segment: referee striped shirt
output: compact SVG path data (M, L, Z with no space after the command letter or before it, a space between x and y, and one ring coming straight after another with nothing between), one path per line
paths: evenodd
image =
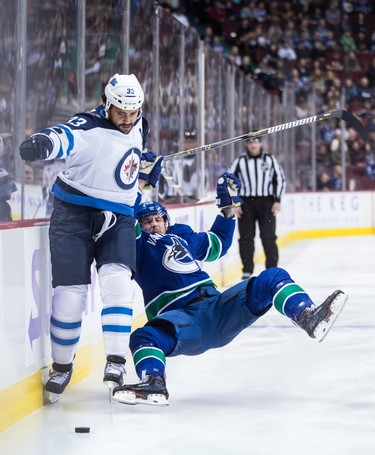
M238 177L241 181L241 188L239 194L244 197L262 197L273 196L276 203L280 201L285 192L285 188L286 184L283 169L274 156L262 150L259 156L251 156L247 153L237 158L233 163L230 171Z

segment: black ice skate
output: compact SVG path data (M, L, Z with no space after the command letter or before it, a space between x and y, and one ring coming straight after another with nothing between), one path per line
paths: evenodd
M103 382L108 386L109 390L109 400L111 401L113 393L114 388L123 385L124 379L123 379L126 372L125 369L125 360L123 357L115 356L107 356L107 361L105 366L104 373Z
M348 299L348 296L340 290L336 290L333 294L328 297L320 306L316 307L314 306L303 310L298 319L292 321L297 325L307 332L310 337L316 339L319 343L325 338L337 318L341 312Z
M169 394L166 388L165 378L161 376L151 375L147 375L139 384L128 384L118 387L114 390L113 399L122 403L133 405L136 404L143 404L163 406L169 405L168 400Z
M49 378L45 385L45 390L50 393L58 396L62 394L69 383L71 378L73 369L71 368L66 372L62 372L56 371L53 367L49 372ZM51 403L54 400L50 400Z

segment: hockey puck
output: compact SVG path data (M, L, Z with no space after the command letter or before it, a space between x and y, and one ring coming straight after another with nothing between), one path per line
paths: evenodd
M75 427L75 433L90 433L90 427Z

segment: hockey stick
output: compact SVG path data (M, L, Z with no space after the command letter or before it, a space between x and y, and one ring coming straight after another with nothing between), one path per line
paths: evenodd
M368 137L366 129L358 119L352 114L345 110L338 110L328 113L320 114L267 128L254 132L250 132L236 137L224 140L183 151L164 156L164 161L167 161L182 157L189 156L239 142L264 136L270 134L313 123L335 118L345 121L350 126L354 128L360 135L363 140L367 143Z

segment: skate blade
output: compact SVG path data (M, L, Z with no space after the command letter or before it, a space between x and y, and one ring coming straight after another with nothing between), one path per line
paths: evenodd
M314 336L318 342L322 342L327 335L330 330L338 317L342 311L348 299L348 295L340 292L332 303L330 308L332 313L328 320L323 321L315 328L314 332Z
M42 372L43 392L42 398L43 400L43 405L46 405L53 404L59 401L61 394L57 394L52 392L50 392L45 389L45 385L49 378L48 371L49 371L47 367L43 367L45 368L42 368Z
M61 394L57 394L50 392L49 392L44 389L43 392L43 403L44 405L53 404L59 401L61 396Z
M168 406L169 402L165 396L160 394L149 394L146 399L138 398L133 392L122 391L114 394L113 396L113 400L117 401L124 404L133 405L140 404L156 406Z
M110 403L112 403L113 396L113 392L116 386L117 388L118 386L119 385L115 382L111 381L104 381L104 383L108 388L108 398Z

